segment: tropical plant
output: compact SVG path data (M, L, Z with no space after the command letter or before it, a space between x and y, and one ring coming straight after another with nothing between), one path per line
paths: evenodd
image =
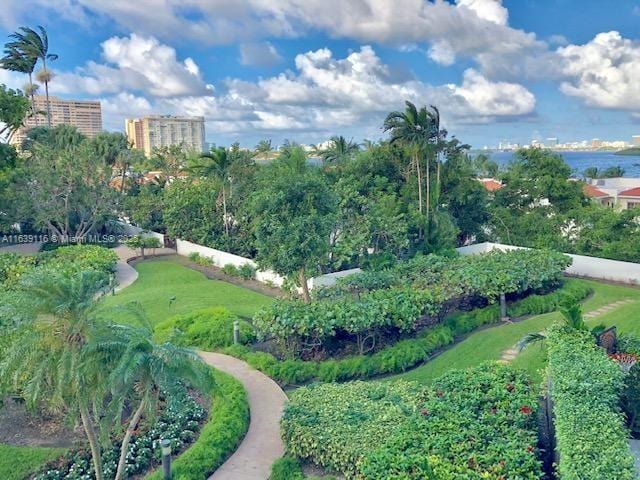
M0 129L0 135L8 134L6 139L10 141L16 131L23 125L25 120L29 116L30 104L28 98L20 91L7 88L3 83L0 87L0 121L4 124Z
M341 135L331 137L328 147L317 151L325 164L334 164L343 162L351 157L360 150L360 145L352 140L354 139L348 140Z
M97 480L103 480L101 449L96 426L98 419L91 413L102 407L108 387L107 369L97 361L97 357L87 346L99 328L100 322L95 313L95 296L105 285L105 277L95 272L81 272L71 277L55 274L33 277L25 286L25 293L31 297L34 315L28 323L22 326L20 334L14 337L0 361L0 384L6 389L21 388L21 394L30 406L45 405L52 409L65 412L71 415L79 414L90 447Z
M34 66L38 60L42 62L42 67L37 76L39 80L45 85L45 90L47 109L47 126L52 127L51 111L49 97L49 83L53 77L53 73L47 67L47 61L52 61L57 59L59 55L49 53L49 43L47 33L43 26L38 26L37 31L28 27L20 27L17 32L10 35L11 41L5 46L9 51L13 51L29 65L33 62Z
M264 139L259 141L255 148L255 153L258 157L261 155L263 160L268 160L270 154L273 149L271 139Z
M183 381L188 382L191 386L209 390L212 379L206 366L193 350L175 346L170 343L155 344L153 340L153 327L140 310L136 308L138 325L109 325L100 339L92 346L96 351L106 355L108 364L113 364L109 380L112 396L111 407L115 413L115 421L119 419L126 403L130 401L133 395L138 404L128 423L121 445L115 480L123 480L126 474L126 462L131 438L138 426L144 413L152 413L157 411L161 393L179 392Z
M25 89L25 93L31 100L31 114L35 119L37 126L38 122L38 118L36 114L34 96L39 86L33 83L33 74L38 58L25 55L17 46L5 45L4 57L0 58L0 68L10 71L26 74L28 77L28 83Z

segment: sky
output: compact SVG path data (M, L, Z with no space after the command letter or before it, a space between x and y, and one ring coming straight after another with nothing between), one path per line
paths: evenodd
M43 25L49 33L50 52L60 55L52 65L55 76L49 87L53 96L101 100L105 129L123 132L125 119L152 114L198 115L206 118L206 136L208 141L222 146L237 141L250 148L261 139L272 139L274 146L286 139L308 144L322 142L335 134L358 140L383 138L382 124L388 112L403 109L405 100L438 107L448 133L477 148L493 146L504 140L523 144L553 136L564 142L595 139L630 141L640 130L640 0L103 0L0 0L0 39L22 26ZM0 70L0 82L19 89L26 81L19 74Z

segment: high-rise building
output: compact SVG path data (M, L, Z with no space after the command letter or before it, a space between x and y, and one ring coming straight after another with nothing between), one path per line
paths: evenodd
M547 148L556 148L558 145L558 138L554 137L550 137L545 139L544 146Z
M635 146L640 146L640 135L636 135L632 136L632 144Z
M176 145L181 146L185 149L200 152L204 151L205 141L204 117L154 116L137 119L127 119L125 124L127 137L134 147L143 151L146 156L150 156L154 149L160 147L166 147Z
M600 148L603 146L603 142L601 139L595 138L591 140L591 147L594 148Z
M77 100L68 100L50 96L49 100L51 115L51 126L55 127L59 125L71 125L76 127L83 134L89 137L95 137L98 133L102 131L102 120L101 105L99 101ZM15 145L20 145L25 138L28 131L32 128L38 126L48 126L47 116L46 115L47 109L46 96L34 96L34 105L35 109L38 113L34 116L30 117L25 121L25 125L17 130L10 142Z

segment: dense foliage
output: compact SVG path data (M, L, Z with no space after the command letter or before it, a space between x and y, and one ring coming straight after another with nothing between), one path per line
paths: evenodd
M239 319L228 310L222 307L212 307L182 315L178 315L160 323L155 328L155 337L157 341L162 342L170 341L177 345L190 346L205 350L213 350L231 346L234 339L233 334L234 322L238 321L239 329L239 340L241 344L251 343L255 338L254 328L245 321Z
M593 337L589 332L577 331L564 326L556 325L549 332L547 343L548 353L548 374L550 378L556 440L559 457L558 473L563 480L592 480L607 478L623 480L635 478L634 465L627 438L628 434L619 405L619 398L622 392L624 375L620 367L606 356L605 351L596 346Z
M540 463L536 457L536 418L537 402L536 393L527 377L504 366L486 364L468 371L453 371L438 379L430 388L411 383L360 383L315 385L299 389L292 395L282 420L282 432L288 453L344 474L348 478L384 479L389 478L418 479L449 479L453 477L472 479L501 479L508 478L539 479L541 475Z
M332 359L323 361L279 360L271 354L262 352L254 352L245 347L237 346L229 348L226 352L247 361L251 366L263 372L283 384L300 384L316 380L326 382L371 378L378 375L399 373L427 360L435 351L452 343L457 336L465 334L482 325L493 324L500 322L500 311L497 305L466 311L456 312L446 317L440 325L427 329L414 338L402 340L373 354L352 356L341 359ZM534 295L510 304L508 312L510 316L515 317L530 314L540 314L556 310L561 303L567 301L574 303L583 299L592 292L590 287L579 280L570 280L561 288L547 295Z
M388 270L355 274L340 280L338 287L326 290L320 295L326 299L305 303L294 301L279 301L256 313L253 323L264 337L277 339L288 354L295 356L326 343L328 339L345 335L355 337L359 353L374 349L378 337L387 332L405 333L416 330L422 318L437 316L444 311L446 303L457 299L471 297L493 301L501 294L531 292L557 284L571 260L565 255L553 252L532 250L515 250L506 252L497 251L482 255L447 258L434 255L422 256L400 263Z

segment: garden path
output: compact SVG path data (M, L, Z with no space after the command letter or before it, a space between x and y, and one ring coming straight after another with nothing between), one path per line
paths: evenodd
M124 245L119 245L114 250L118 255L119 259L116 266L116 277L118 285L115 289L116 292L121 290L129 286L138 278L138 271L127 262L130 260L139 257L138 252ZM155 249L155 255L175 254L175 250L164 248Z
M623 299L601 307L593 311L587 313L583 315L584 320L589 320L609 312L629 303L632 303L636 300L630 299ZM497 362L505 364L509 363L515 359L520 352L516 344L514 346L504 351ZM538 333L544 334L544 331Z
M270 470L273 462L284 455L284 449L280 434L279 424L287 397L280 387L270 378L258 371L250 367L247 363L230 356L218 353L200 352L201 356L206 363L215 368L231 375L242 383L247 393L251 415L249 429L241 444L232 456L211 476L208 480L267 480L270 475Z

